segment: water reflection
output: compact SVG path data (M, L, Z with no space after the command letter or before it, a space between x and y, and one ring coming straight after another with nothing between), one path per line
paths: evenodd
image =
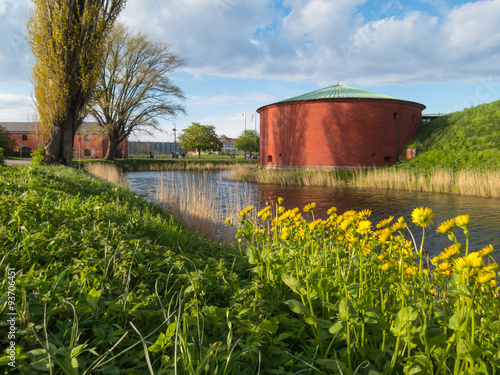
M334 205L340 213L349 210L358 210L368 209L372 210L371 220L375 223L392 215L396 217L403 216L406 220L418 243L421 239L422 230L411 223L411 212L416 207L424 206L432 209L435 213L434 224L426 229L424 249L433 256L452 244L445 234L436 233L437 226L442 222L461 214L469 214L471 223L469 228L470 236L470 251L476 251L491 243L495 250L495 259L500 262L500 199L469 197L444 194L366 189L327 188L317 187L288 187L264 184L244 184L227 179L224 171L204 174L203 184L199 184L197 188L207 187L207 177L212 185L217 187L217 196L221 205L237 190L245 189L247 199L252 200L246 203L260 208L267 204L276 204L278 197L283 197L285 208L304 207L307 203L314 202L318 203L315 212L316 217L326 217L326 211ZM142 194L155 190L160 178L174 182L185 178L185 173L191 176L201 175L196 172L133 172L128 174L129 181L135 191ZM459 227L454 230L461 243L465 245L465 238Z

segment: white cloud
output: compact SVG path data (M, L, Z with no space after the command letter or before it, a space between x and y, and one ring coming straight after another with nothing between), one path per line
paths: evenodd
M255 92L241 95L220 95L209 97L191 97L189 101L190 105L223 105L229 103L249 103L251 102L264 104L281 100L281 99L275 96L264 93Z
M33 119L33 115L34 111L32 107L32 101L31 97L22 95L4 93L0 93L0 117L1 121L6 122L23 121L30 121Z
M31 74L32 58L31 52L25 38L26 36L26 25L29 15L29 10L32 3L28 0L3 0L0 6L0 33L3 37L0 40L0 82L13 82L17 81L28 82Z

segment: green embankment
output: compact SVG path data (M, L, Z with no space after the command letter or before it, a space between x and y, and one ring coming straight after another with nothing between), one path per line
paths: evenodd
M437 118L427 125L421 127L417 135L410 143L418 149L417 157L411 160L401 162L396 166L407 166L422 169L451 168L451 169L478 168L496 169L500 167L500 100L491 103L480 105Z

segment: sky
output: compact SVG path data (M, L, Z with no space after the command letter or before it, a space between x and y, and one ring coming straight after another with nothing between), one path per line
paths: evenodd
M500 0L467 1L433 0L129 0L118 20L134 31L147 33L151 39L171 43L171 51L186 61L186 65L174 73L172 81L184 91L186 115L158 120L164 132L151 136L137 135L139 140L172 141L174 124L180 132L194 122L215 126L217 134L236 138L246 129L259 128L259 115L251 122L251 117L259 107L335 84L341 84L425 104L424 113L448 113L500 99ZM26 25L32 4L31 0L0 0L0 75L0 122L15 121L31 121L34 117L31 77L33 57L26 41Z

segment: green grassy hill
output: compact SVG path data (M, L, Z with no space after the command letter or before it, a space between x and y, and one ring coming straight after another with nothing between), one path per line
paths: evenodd
M414 159L401 162L398 166L432 169L441 167L457 169L470 168L500 168L500 100L491 103L478 106L437 118L427 125L422 126L416 137L411 142L418 148L418 156Z

